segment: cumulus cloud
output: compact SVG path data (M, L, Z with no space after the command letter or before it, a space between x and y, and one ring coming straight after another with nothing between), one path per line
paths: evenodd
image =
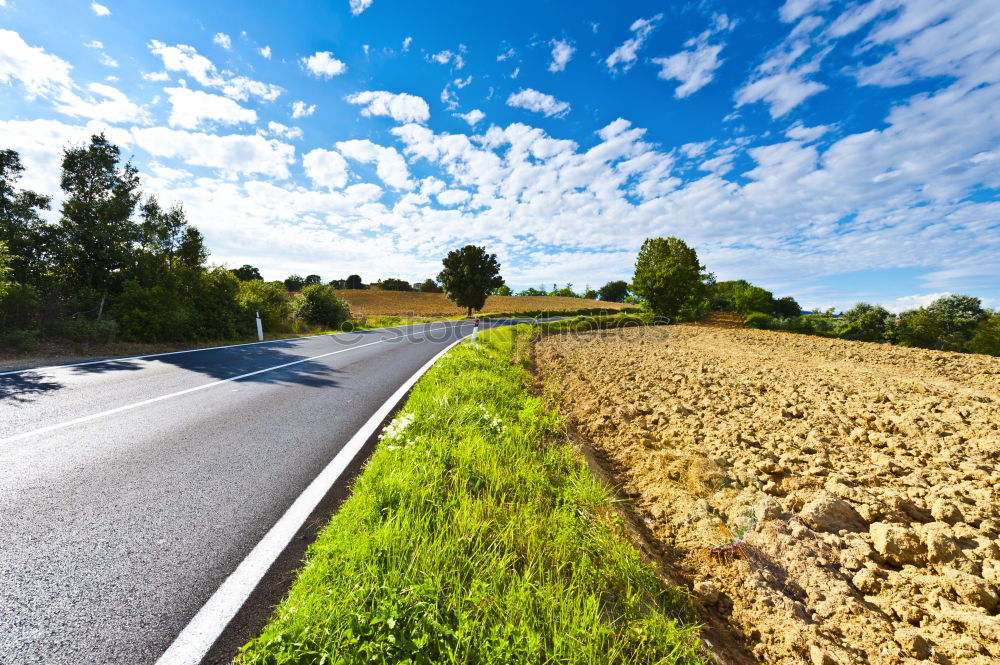
M360 113L365 116L387 116L398 122L426 122L430 117L429 107L425 100L421 97L405 93L394 94L386 91L364 91L347 96L348 103L365 106Z
M524 88L508 97L506 105L521 108L535 112L543 113L547 117L561 117L570 111L570 103L558 100L552 96L530 88Z
M234 76L227 72L220 72L209 59L199 54L194 47L181 44L171 46L153 39L148 45L151 52L162 60L164 67L167 71L182 72L204 87L218 88L226 96L241 101L246 101L252 96L268 101L273 101L284 91L278 86L257 81L241 76Z
M267 127L269 132L273 135L282 138L293 140L301 138L303 135L301 128L295 127L290 127L274 121L269 121Z
M318 78L329 79L335 76L343 74L347 69L346 64L334 57L332 53L328 51L319 51L310 56L301 58L300 62L305 69Z
M485 113L478 109L474 109L464 114L453 114L457 117L460 118L473 127L481 121L485 117Z
M349 0L349 5L351 13L355 16L359 15L367 9L373 4L373 0Z
M258 49L258 53L264 58L270 60L272 55L272 51L270 45L266 45Z
M611 72L627 71L637 62L637 54L664 15L661 13L647 19L638 19L630 26L630 30L634 35L613 51L604 62Z
M95 1L91 3L91 8L95 15L100 16L107 16L111 15L111 11L107 6L100 4Z
M551 54L552 60L547 68L551 72L557 72L565 70L566 66L571 59L576 49L571 44L564 40L551 41L552 49Z
M684 98L696 92L713 80L715 72L723 62L718 57L724 45L708 43L715 34L731 29L733 24L725 15L717 15L715 19L715 26L703 32L695 38L689 40L683 45L688 49L667 57L651 59L653 63L661 67L658 77L664 80L677 80L681 83L675 90L675 98Z
M382 146L366 139L337 142L336 148L346 158L363 163L374 163L376 167L376 173L383 182L393 188L406 190L412 189L414 185L409 178L409 171L405 160L395 148Z
M317 106L314 104L308 104L303 101L299 100L292 103L292 118L295 119L311 116L315 113Z
M294 162L295 147L273 139L269 139L256 135L218 135L156 127L132 129L132 136L136 145L155 157L178 159L188 165L218 169L225 174L240 175L257 174L285 180L290 176L288 165Z
M402 43L402 52L408 52L413 40L412 36L407 36Z
M214 35L213 40L214 43L226 50L231 50L232 44L230 36L224 33L220 32Z
M345 188L348 178L348 170L347 163L343 156L335 151L320 149L314 149L303 156L303 166L306 174L315 185L332 190Z
M465 63L462 53L465 47L460 45L459 51L455 52L448 50L444 50L427 56L427 60L439 64L446 65L450 64L454 70L459 70L463 68Z
M255 124L258 116L254 110L245 108L230 98L182 87L164 88L172 108L168 121L170 126L193 129L206 122L230 125L245 123Z
M458 205L467 201L471 198L471 194L467 191L458 189L448 189L436 194L436 198L439 203L444 206L453 206Z

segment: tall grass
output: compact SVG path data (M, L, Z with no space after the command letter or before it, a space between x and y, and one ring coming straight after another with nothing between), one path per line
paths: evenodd
M561 426L557 414L527 392L524 359L533 328L522 326L483 331L477 344L464 343L448 354L418 383L405 407L391 424L349 498L311 546L299 577L261 635L240 652L239 664L392 663L546 664L553 663L636 664L709 662L698 648L696 628L684 591L663 586L626 539L606 493L559 435Z

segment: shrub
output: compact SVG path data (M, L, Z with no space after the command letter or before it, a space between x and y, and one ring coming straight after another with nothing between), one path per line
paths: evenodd
M925 308L902 312L899 316L897 325L891 329L889 336L891 340L905 346L925 348L936 348L941 335L941 328L936 318Z
M38 324L41 305L37 290L28 285L17 283L5 283L5 287L0 295L0 332L35 328Z
M124 289L113 309L115 317L118 322L121 335L125 340L148 342L189 339L191 334L189 324L192 313L190 308L184 301L183 294L171 286L158 284L148 288L141 286L136 280L130 280L125 283Z
M282 328L286 323L291 313L290 303L284 284L276 281L268 282L254 280L250 281L240 282L236 300L241 310L241 318L252 328L254 324L255 312L259 312L264 327L269 330L277 330Z
M1000 356L1000 312L985 320L978 325L971 340L968 344L968 349L973 352L996 356Z
M347 303L337 297L333 288L317 284L312 284L303 288L301 295L294 301L293 308L295 315L309 324L335 328L349 318L350 314Z
M745 316L744 326L748 328L768 330L774 328L774 320L767 314L760 312L751 312Z
M39 334L39 330L15 330L0 336L0 343L21 352L30 352L36 348Z
M246 314L239 304L240 284L241 280L230 271L218 267L201 273L194 297L196 314L194 327L196 336L200 339L209 339L226 340L254 332L255 324L253 317Z
M892 315L884 307L863 302L859 302L851 309L844 313L842 325L838 331L841 338L858 341L881 342L886 341L886 336Z
M119 328L117 323L109 318L103 318L99 320L91 320L81 317L59 319L55 325L55 331L57 335L75 342L83 343L92 342L111 342L117 338Z

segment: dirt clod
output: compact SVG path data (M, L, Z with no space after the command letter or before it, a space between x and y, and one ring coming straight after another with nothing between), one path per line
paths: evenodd
M1000 662L1000 358L737 329L673 326L544 338L535 349L540 376L561 390L574 431L632 502L669 566L698 584L694 591L711 618L728 626L757 660L774 665L931 662L970 665ZM707 581L719 594L717 603L708 603Z

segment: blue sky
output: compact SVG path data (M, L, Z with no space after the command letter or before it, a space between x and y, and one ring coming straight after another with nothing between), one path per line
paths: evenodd
M480 3L386 0L285 1L281 3L0 0L0 146L19 150L29 170L21 184L58 197L60 150L103 130L144 173L144 189L167 203L179 201L207 237L214 263L258 265L268 279L293 273L420 280L438 273L444 252L472 241L498 253L507 282L516 288L572 282L576 289L630 276L636 251L646 236L684 237L719 279L744 278L811 307L847 307L861 298L903 310L950 292L972 293L1000 307L1000 10L994 0L810 0L670 3L545 1Z

